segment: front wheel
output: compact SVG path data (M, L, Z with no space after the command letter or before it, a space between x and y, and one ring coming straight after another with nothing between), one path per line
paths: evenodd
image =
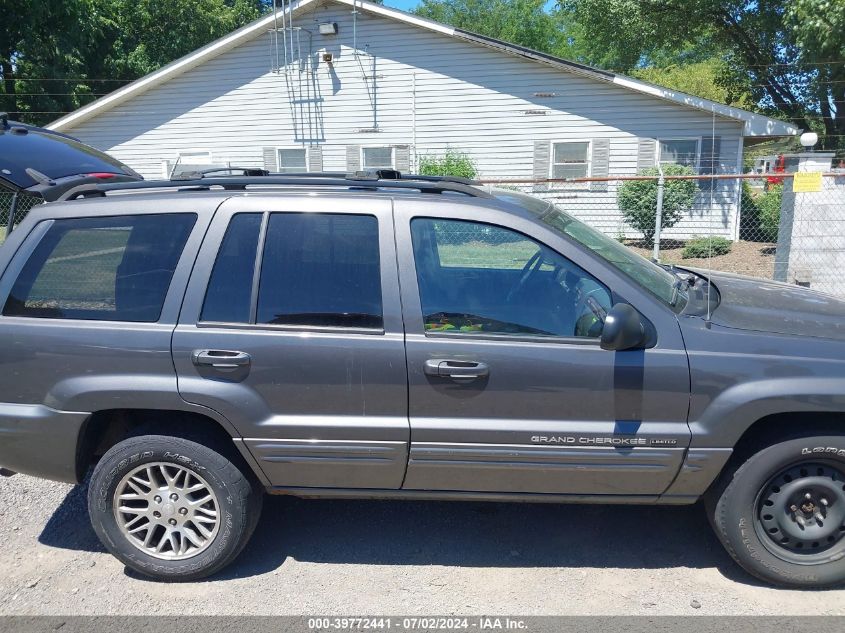
M245 546L256 524L261 505L261 494L235 465L225 457L203 445L177 437L146 435L131 438L117 444L106 453L95 468L88 492L89 512L94 530L106 548L129 568L153 578L172 580L193 580L213 574L231 562Z
M748 572L761 579L774 584L796 587L829 587L845 582L845 436L818 436L785 441L765 448L747 460L708 495L707 508L718 537L732 557Z

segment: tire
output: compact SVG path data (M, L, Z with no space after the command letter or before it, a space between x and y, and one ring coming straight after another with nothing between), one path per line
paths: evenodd
M775 585L806 588L823 588L845 583L845 436L829 435L787 440L765 448L752 456L734 471L726 473L705 499L705 506L718 538L737 563L755 577Z
M196 580L216 573L232 562L246 545L258 522L264 493L227 458L199 443L180 438L160 435L145 435L126 439L110 449L95 466L89 488L88 503L92 526L104 546L130 569L154 579L176 581Z

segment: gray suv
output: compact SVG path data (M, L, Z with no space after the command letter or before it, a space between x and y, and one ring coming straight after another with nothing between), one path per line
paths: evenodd
M755 279L655 265L539 198L454 180L390 174L344 177L337 174L206 178L177 182L84 185L33 211L0 249L0 362L5 367L0 408L0 461L4 474L21 473L79 483L93 464L88 496L91 522L104 545L129 568L159 579L190 580L213 574L235 559L257 525L264 493L305 496L690 505L702 498L717 535L733 558L754 576L779 585L822 587L845 581L845 302L811 290Z

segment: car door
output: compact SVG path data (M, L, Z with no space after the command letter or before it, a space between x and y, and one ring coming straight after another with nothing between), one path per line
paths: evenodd
M540 224L514 214L462 204L424 205L410 201L397 204L395 211L408 362L411 447L404 489L595 495L657 495L666 489L678 471L690 435L686 421L689 399L689 369L677 321L673 313L649 300L626 280ZM626 298L651 321L658 333L658 344L651 349L617 352L601 350L599 340L603 315L613 303Z
M259 196L230 199L217 212L201 250L173 339L173 356L182 398L220 412L240 431L244 443L274 487L400 488L406 464L409 435L404 349L390 200L367 197L299 196L287 197Z

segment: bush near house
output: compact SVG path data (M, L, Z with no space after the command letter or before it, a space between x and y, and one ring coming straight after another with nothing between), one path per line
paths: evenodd
M437 176L451 176L472 179L476 178L478 171L474 161L466 154L455 150L447 149L443 156L429 155L424 155L419 157L418 162L419 166L418 170L420 175Z
M767 191L760 195L756 202L759 210L759 227L762 237L765 241L774 242L778 240L778 234L783 193L783 184L771 185Z
M627 223L642 233L645 241L649 245L653 244L656 227L657 178L653 180L626 180L619 188L617 202ZM692 207L697 189L697 182L693 179L686 180L666 180L664 186L662 217L662 229L667 229L675 225L682 217L684 212ZM665 176L693 175L693 169L682 165L669 164L662 167ZM657 167L642 170L639 175L650 176L659 176Z
M732 242L725 237L707 237L697 238L687 241L680 256L684 259L703 258L728 254L732 248Z

